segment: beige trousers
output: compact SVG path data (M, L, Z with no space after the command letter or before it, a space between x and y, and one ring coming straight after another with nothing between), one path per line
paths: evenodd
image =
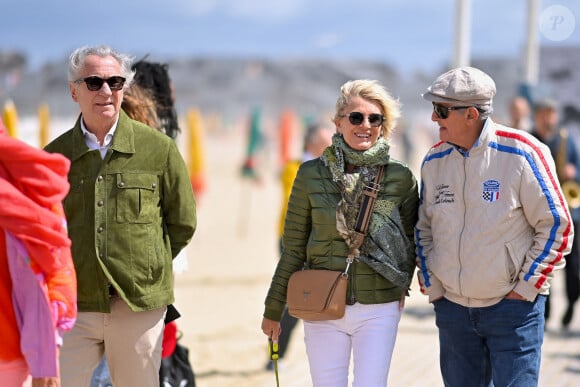
M61 387L88 387L94 370L105 354L114 386L131 387L159 387L159 370L161 361L162 343L166 307L142 312L133 312L125 302L116 295L111 300L111 313L80 312L72 330L64 334L64 343L60 351Z

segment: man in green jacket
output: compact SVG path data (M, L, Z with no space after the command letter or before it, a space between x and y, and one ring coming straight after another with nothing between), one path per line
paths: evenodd
M164 321L167 305L174 302L172 260L189 242L196 228L196 205L186 166L173 140L156 130L129 118L120 108L124 89L132 82L131 58L106 46L80 48L71 53L68 72L69 86L73 100L79 104L81 113L74 127L46 146L46 151L61 153L71 160L69 179L71 189L64 202L78 283L78 318L75 327L65 336L60 356L62 386L88 386L94 369L105 353L108 362L113 383L122 386L158 386Z

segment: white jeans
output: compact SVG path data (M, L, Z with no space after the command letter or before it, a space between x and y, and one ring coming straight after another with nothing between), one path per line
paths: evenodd
M351 351L353 355L353 387L386 387L390 364L401 314L398 301L389 303L365 305L357 303L353 305L347 305L344 317L338 320L318 321L304 321L305 342L309 363L311 376L314 387L347 387Z

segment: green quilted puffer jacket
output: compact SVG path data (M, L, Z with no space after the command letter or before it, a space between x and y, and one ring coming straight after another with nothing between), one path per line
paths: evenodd
M295 179L288 205L283 236L283 251L274 274L265 302L264 318L280 321L285 306L287 286L290 275L306 266L313 269L326 269L342 271L346 268L346 259L349 250L347 245L337 230L336 221L336 213L337 205L341 199L341 188L339 183L335 182L329 170L318 157L302 164ZM418 202L419 203L417 182L410 169L398 161L390 159L382 179L380 191L374 209L383 202L396 207L399 213L404 234L410 243L414 246L414 226L417 220ZM373 304L391 302L401 299L402 289L386 279L360 260L356 260L349 269L349 283L347 293L347 303ZM414 254L408 256L409 263L404 266L410 278L414 269ZM373 227L372 222L368 229Z

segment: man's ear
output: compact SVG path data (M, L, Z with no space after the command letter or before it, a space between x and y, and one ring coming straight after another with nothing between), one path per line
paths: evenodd
M468 110L468 113L467 118L470 119L478 119L479 117L479 110L476 110L478 109L474 107L470 107Z
M72 98L74 102L78 102L77 92L78 92L76 85L74 82L69 82L69 88L71 95Z

